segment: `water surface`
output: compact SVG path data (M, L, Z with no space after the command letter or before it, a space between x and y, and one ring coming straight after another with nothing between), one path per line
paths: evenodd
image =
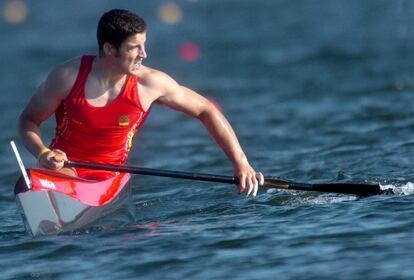
M414 155L413 72L413 21L414 7L412 1L218 1L177 1L184 17L176 24L166 24L157 14L164 1L76 1L27 1L28 13L26 20L18 26L0 21L2 60L0 69L2 117L0 123L2 131L0 151L1 177L0 269L5 279L184 279L410 279L414 278L414 227L412 159ZM96 52L95 27L101 13L113 7L129 8L141 14L149 22L147 65L165 71L180 82L217 101L232 124L251 163L264 173L306 182L373 182L392 186L400 194L378 196L361 199L351 196L290 191L260 190L256 199L247 199L236 194L234 186L139 176L133 180L134 201L138 220L122 228L108 228L69 235L35 238L26 234L14 201L12 189L19 171L7 142L17 138L16 123L20 111L52 67L72 57ZM150 167L224 174L231 175L232 167L199 122L157 105L137 137L129 163ZM180 58L178 48L185 42L194 42L202 50L199 59L189 62ZM43 126L44 138L51 139L54 125L53 119ZM25 163L32 167L35 161L27 152L22 151Z

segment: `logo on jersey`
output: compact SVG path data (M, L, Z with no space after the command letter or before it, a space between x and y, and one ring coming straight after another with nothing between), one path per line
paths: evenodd
M129 116L127 115L121 115L119 118L119 126L124 127L129 126Z

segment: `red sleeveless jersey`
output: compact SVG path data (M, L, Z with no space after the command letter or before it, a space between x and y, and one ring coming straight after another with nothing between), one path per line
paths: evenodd
M51 143L50 147L54 149L62 149L67 155L69 160L92 162L120 165L125 163L132 144L133 137L142 125L149 112L144 110L141 105L139 98L137 85L138 77L130 75L127 76L124 86L119 95L107 105L102 107L95 107L88 102L85 96L85 86L87 79L92 67L94 56L82 56L80 66L77 78L71 90L68 95L58 108L55 115L57 125L55 131L55 136ZM76 169L79 176L84 178L97 179L106 178L114 174L110 172L99 172L83 169Z

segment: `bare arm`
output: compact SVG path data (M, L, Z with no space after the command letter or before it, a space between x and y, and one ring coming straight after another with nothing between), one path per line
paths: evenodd
M255 197L258 187L258 183L263 184L263 175L252 168L249 163L246 156L241 147L232 127L222 113L207 99L190 89L179 85L171 78L164 74L159 74L158 78L155 80L152 88L157 88L159 92L159 96L156 101L171 108L185 113L190 116L199 119L207 129L212 137L224 152L232 163L234 168L234 174L240 179L239 190L241 192L247 191L248 196L251 192Z
M57 109L62 101L65 97L74 81L73 75L69 67L61 67L53 70L35 93L19 117L18 130L23 143L30 152L36 157L43 151L46 147L42 139L40 127L41 123L48 119ZM48 160L45 156L41 162L43 166L53 169L60 169L63 163L56 165L55 162ZM49 159L53 154L48 157Z
M225 153L229 159L230 159L234 166L242 166L248 164L247 158L244 153L241 147L234 131L230 124L223 114L208 100L187 87L181 87L186 100L190 99L194 99L194 103L199 102L199 105L195 112L190 112L190 115L200 120L208 130L212 137Z

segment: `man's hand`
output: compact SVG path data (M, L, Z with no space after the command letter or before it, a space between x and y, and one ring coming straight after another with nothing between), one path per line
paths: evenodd
M53 170L57 170L57 171L63 168L64 166L64 161L68 161L66 154L62 151L58 149L55 149L42 154L41 154L38 160L37 166L40 167Z
M249 164L245 164L244 166L238 167L235 168L234 175L239 178L239 182L238 189L239 193L247 192L247 196L251 195L254 197L256 196L258 189L258 185L262 186L264 183L264 177L262 173L260 172L256 172Z

